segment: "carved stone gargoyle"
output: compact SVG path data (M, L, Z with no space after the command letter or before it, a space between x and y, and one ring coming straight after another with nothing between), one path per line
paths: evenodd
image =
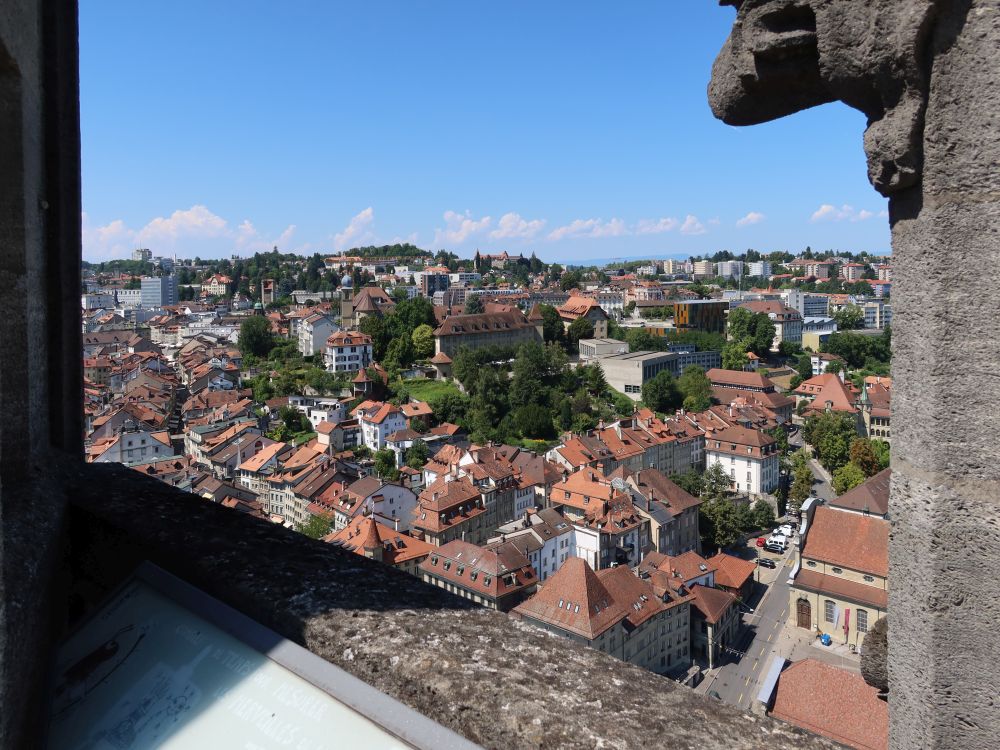
M839 100L863 112L869 120L864 139L870 181L886 197L919 183L922 166L922 141L929 75L929 63L926 49L939 0L720 0L720 4L736 6L737 14L733 29L714 65L708 97L715 116L731 125L748 125L772 120L816 105Z

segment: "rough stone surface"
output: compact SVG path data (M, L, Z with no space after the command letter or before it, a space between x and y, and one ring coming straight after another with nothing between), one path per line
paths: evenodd
M723 0L724 4L739 6L735 25L714 66L709 95L714 114L729 124L742 125L766 121L838 99L864 112L870 118L864 141L869 165L869 177L880 192L889 195L918 183L921 168L923 119L928 87L928 70L924 61L929 29L937 6L946 0Z
M709 96L716 115L736 125L759 122L837 98L865 112L872 121L864 138L872 184L890 198L894 264L894 374L889 609L894 622L888 660L891 747L979 748L995 746L1000 732L1000 642L994 633L1000 610L995 584L1000 577L1000 470L996 441L1000 430L1000 355L996 311L1000 303L1000 14L1000 0L746 0L738 4L737 23L716 64Z
M746 713L658 676L461 599L380 564L187 495L122 467L94 465L80 469L72 487L71 557L77 613L126 576L139 560L149 559L473 741L492 748L674 747L681 748L818 748L836 745L784 723Z
M36 732L44 717L41 690L48 656L50 616L61 608L55 565L61 552L65 497L62 488L43 470L40 481L31 480L32 467L42 466L54 449L81 455L82 431L79 301L80 239L79 133L75 4L52 0L4 0L0 5L0 270L2 341L0 365L0 603L0 747L33 747L27 733Z
M862 675L867 683L876 688L882 693L888 693L888 669L887 665L888 653L888 617L877 620L865 636L862 645L861 668Z

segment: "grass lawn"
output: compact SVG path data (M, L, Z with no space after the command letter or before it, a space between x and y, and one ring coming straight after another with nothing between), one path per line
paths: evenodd
M403 381L402 387L409 393L412 398L422 401L426 401L438 398L449 393L461 396L462 395L456 385L452 382L441 380L420 378Z

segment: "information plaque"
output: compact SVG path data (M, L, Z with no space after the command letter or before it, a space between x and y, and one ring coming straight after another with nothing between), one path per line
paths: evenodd
M48 745L53 750L141 750L164 748L334 750L338 748L413 748L466 750L477 746L157 567L145 562L115 594L64 641L59 649L53 673Z

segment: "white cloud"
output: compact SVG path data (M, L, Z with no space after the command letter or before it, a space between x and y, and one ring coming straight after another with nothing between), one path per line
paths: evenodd
M418 232L414 232L404 237L398 235L392 238L389 242L390 245L397 244L405 244L418 245Z
M672 231L680 226L680 222L675 218L661 218L659 219L642 219L637 223L633 232L637 235L641 235L658 234Z
M137 235L137 240L143 247L152 246L174 245L181 239L201 239L231 236L226 220L210 211L203 205L196 205L186 210L176 210L168 218L158 217L149 222Z
M82 240L84 256L94 259L105 260L130 257L131 250L136 248L135 231L128 228L123 221L119 219L102 226L95 227L91 226L88 215L84 212L82 216Z
M686 235L698 235L705 234L707 230L697 217L689 214L686 217L681 227L680 232Z
M884 210L876 212L865 209L857 210L847 204L837 207L831 204L823 204L811 215L810 222L833 221L845 221L856 222L865 221L875 217L887 217L888 213Z
M510 212L505 214L499 219L496 229L489 234L492 239L533 239L544 228L546 221L542 219L526 220L516 213Z
M588 238L617 237L624 236L630 233L622 219L614 218L607 222L600 219L577 219L567 225L558 228L549 233L548 240L556 241L568 238Z
M749 226L761 223L766 218L764 214L756 211L751 211L736 222L736 227L742 227Z
M371 228L374 220L374 209L370 206L353 217L343 231L334 235L334 248L339 252L351 247L356 247L366 240L374 238Z
M437 228L435 232L434 247L440 247L446 245L460 245L473 235L486 231L491 225L493 219L489 216L485 216L480 219L473 219L469 210L462 214L449 210L442 214L446 224L446 229Z
M296 226L290 224L277 238L261 234L250 220L246 219L234 228L223 218L215 214L203 205L194 205L190 209L176 210L167 217L156 217L139 230L128 227L123 220L117 219L101 226L92 226L86 212L82 214L83 257L95 260L105 260L130 257L131 251L138 247L148 247L156 255L181 255L191 257L199 254L211 257L223 256L234 250L245 252L269 251L274 245L285 251L303 251L303 247L295 248L290 247Z
M290 225L279 235L275 239L260 234L254 225L249 219L245 219L237 228L236 232L235 243L236 248L241 251L258 252L269 252L275 245L281 252L288 252L292 245L292 239L296 230L296 225ZM302 247L296 249L301 252Z

